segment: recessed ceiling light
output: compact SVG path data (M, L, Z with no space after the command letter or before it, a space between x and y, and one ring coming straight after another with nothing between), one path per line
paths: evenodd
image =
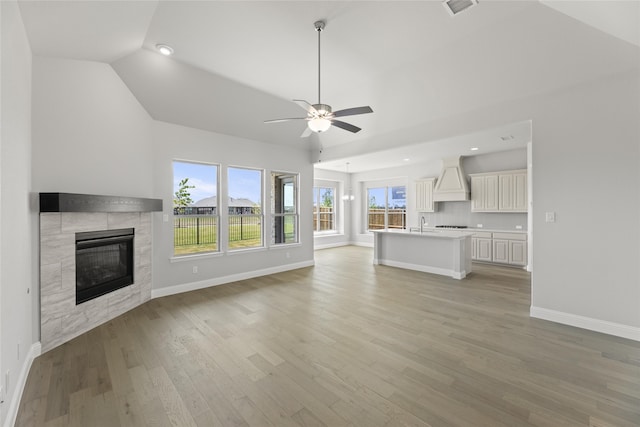
M173 48L165 44L157 44L156 47L160 53L166 56L168 56L172 55L174 51Z
M477 147L471 147L470 150L473 151L477 151L480 149Z
M407 162L411 159L409 158L404 158L403 161L405 162Z

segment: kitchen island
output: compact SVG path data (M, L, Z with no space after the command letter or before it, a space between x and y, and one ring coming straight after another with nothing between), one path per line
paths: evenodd
M457 279L464 279L472 270L471 254L472 255L471 237L474 233L455 231L419 231L413 232L405 230L398 231L382 230L374 230L374 258L373 263L414 270L448 276Z

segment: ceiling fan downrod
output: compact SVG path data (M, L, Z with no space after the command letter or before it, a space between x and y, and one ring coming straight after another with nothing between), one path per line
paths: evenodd
M320 33L324 30L325 26L325 22L321 20L314 22L314 26L318 34L318 101L317 105L321 105L321 98L320 94L321 88L320 83L321 85L321 50L320 52L321 46L321 37Z

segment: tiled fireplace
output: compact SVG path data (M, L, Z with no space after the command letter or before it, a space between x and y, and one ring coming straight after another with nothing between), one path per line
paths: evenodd
M48 209L41 196L40 231L40 279L41 343L43 353L149 300L151 296L151 213L147 211L133 212L108 212L114 210L161 210L157 203L152 206L123 206L112 201L123 199L101 196L65 195L70 196L92 197L91 206L61 206ZM130 280L121 282L109 289L101 289L89 298L78 298L76 292L76 255L77 241L84 242L86 236L112 236L115 229L120 235L122 230L129 230L133 235L132 253L133 268L127 272ZM116 261L115 267L98 270L98 274L110 275L109 270L119 271ZM116 254L124 249L115 247ZM100 197L104 198L107 203L100 203ZM58 210L61 212L43 212L47 210Z

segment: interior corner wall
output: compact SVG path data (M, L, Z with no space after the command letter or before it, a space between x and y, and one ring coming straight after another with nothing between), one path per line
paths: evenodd
M1 23L0 110L1 131L0 136L0 293L0 370L4 392L4 402L0 407L0 425L12 425L23 380L29 367L30 348L39 340L33 319L37 320L37 290L32 267L34 263L32 256L34 236L33 223L34 214L30 210L31 172L31 87L32 55L16 1L1 1L0 6Z
M151 118L115 72L110 65L97 62L39 57L33 59L33 186L35 192L56 192L141 197L151 197L153 189L153 169L151 155Z
M153 297L201 288L313 264L312 196L313 170L308 149L271 144L200 130L158 121L153 121L154 197L163 199L163 218L155 219L153 233L154 249L153 258ZM270 171L299 173L299 244L270 246L264 248L211 255L178 257L173 256L173 160L202 162L220 165L221 197L225 197L226 168L230 166L254 168L265 170L264 202L265 210L265 227L271 227L270 198ZM192 272L197 266L197 273Z

